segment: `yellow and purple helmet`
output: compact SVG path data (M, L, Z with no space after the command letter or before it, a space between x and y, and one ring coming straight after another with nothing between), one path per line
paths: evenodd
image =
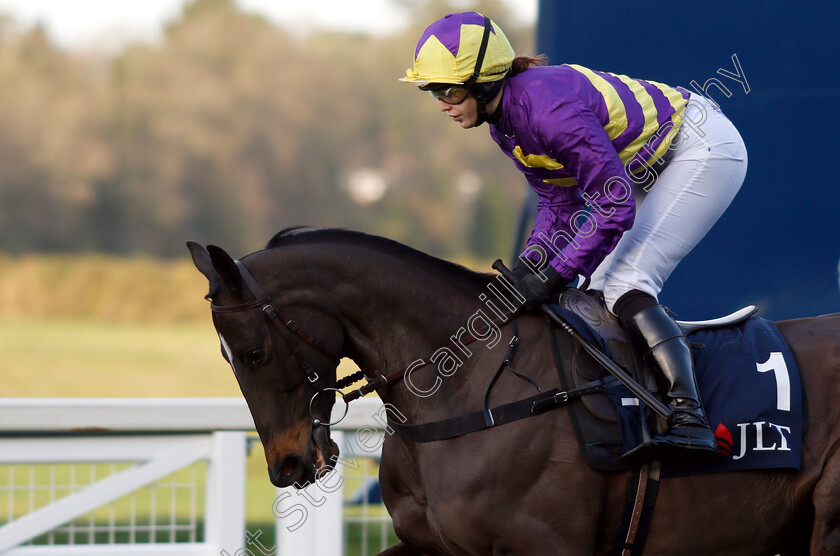
M461 84L468 87L476 83L484 83L502 80L507 74L515 56L510 43L500 28L488 18L475 12L448 14L430 25L422 35L415 50L413 68L406 69L406 77L399 80L423 86L433 84Z

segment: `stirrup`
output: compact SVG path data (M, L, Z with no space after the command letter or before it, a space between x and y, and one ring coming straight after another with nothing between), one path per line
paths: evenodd
M682 426L670 430L651 438L646 438L643 442L620 457L622 463L629 466L634 466L654 459L665 462L680 461L705 461L716 454L716 441L713 432L708 427Z

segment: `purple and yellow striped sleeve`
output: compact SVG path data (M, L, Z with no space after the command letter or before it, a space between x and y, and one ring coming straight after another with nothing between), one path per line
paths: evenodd
M597 116L585 105L575 100L560 99L544 107L536 117L533 129L536 140L545 146L546 155L559 162L577 183L577 187L563 188L544 183L530 183L540 197L537 222L528 244L539 244L551 253L550 264L564 277L571 280L579 274L588 276L614 248L624 231L631 228L635 214L635 205L632 190L624 174L624 167L608 135Z
M539 197L537 220L525 253L534 258L546 259L564 277L571 280L578 274L589 276L615 247L623 232L632 226L635 214L632 184L653 164L663 157L679 127L688 96L686 91L656 83L572 65L533 68L510 79L504 101L504 116L498 127L490 133L506 154L513 159ZM533 253L538 247L547 257Z

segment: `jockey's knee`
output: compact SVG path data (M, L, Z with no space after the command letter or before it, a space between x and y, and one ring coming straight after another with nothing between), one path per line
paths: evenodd
M658 299L658 291L649 284L641 283L632 283L615 280L608 276L605 282L603 292L606 306L610 312L619 317L616 308L616 304L622 297L634 292L642 293L656 300Z

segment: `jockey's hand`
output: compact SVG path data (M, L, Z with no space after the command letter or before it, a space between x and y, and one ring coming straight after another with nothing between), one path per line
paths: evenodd
M540 271L534 272L519 260L512 270L512 286L523 300L514 296L514 304L522 303L517 312L529 312L539 309L543 304L556 300L560 293L568 283L550 264Z

